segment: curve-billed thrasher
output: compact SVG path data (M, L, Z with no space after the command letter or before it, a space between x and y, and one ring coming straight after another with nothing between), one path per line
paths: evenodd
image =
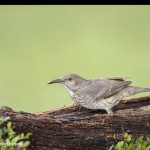
M118 77L110 77L95 79L88 80L81 77L75 74L69 74L64 76L59 79L53 80L48 82L48 84L57 83L61 83L68 91L71 97L75 102L84 107L90 109L98 110L99 109L103 109L107 111L107 113L112 113L112 107L116 105L125 97L133 95L138 93L145 92L150 92L150 88L146 88L130 86L128 85L132 83L131 81L127 81L123 80L126 78Z

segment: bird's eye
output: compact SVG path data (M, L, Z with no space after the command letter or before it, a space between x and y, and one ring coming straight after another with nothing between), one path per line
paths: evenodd
M66 80L71 81L72 81L72 78L70 77Z

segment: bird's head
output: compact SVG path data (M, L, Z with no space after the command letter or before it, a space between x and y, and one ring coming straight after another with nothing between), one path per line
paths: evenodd
M62 77L61 78L50 81L48 81L48 84L59 83L60 83L69 88L69 89L73 89L80 84L83 84L81 83L85 81L86 80L81 77L75 74L67 74L69 75L65 75Z

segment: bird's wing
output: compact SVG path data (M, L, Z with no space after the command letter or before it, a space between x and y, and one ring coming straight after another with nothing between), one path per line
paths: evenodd
M120 77L107 77L109 78L104 78L99 80L104 80L103 85L101 88L101 90L95 98L95 100L98 100L107 98L115 94L120 91L127 86L133 82L129 81L125 81L124 78ZM105 83L107 84L104 84Z

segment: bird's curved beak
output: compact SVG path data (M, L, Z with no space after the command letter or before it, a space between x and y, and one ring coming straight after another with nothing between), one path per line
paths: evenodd
M61 79L56 79L54 80L48 81L48 84L58 83L62 83L64 81Z

